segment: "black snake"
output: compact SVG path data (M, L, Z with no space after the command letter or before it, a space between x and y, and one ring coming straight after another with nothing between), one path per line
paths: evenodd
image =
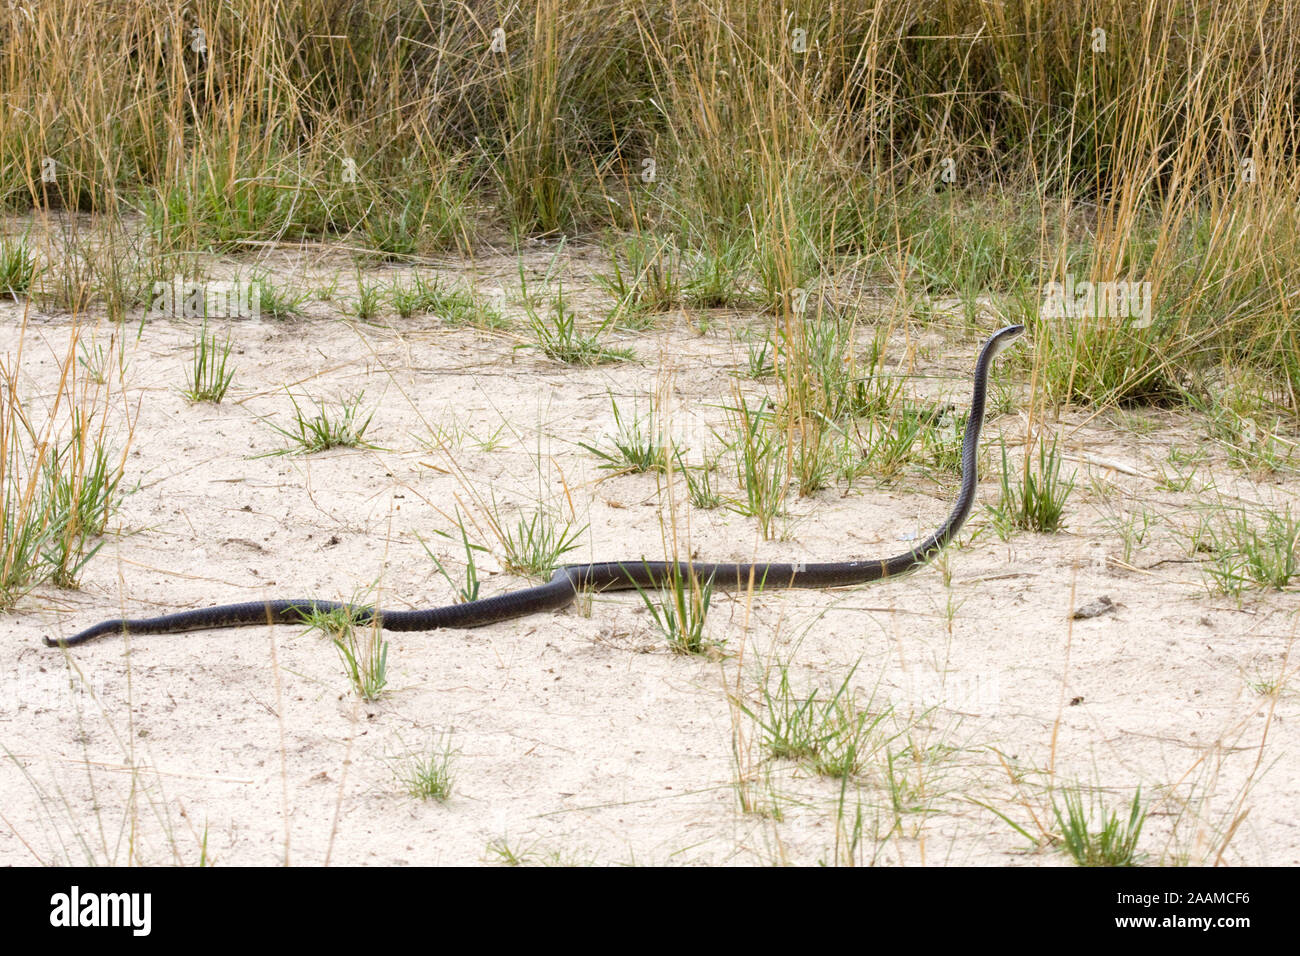
M962 446L962 481L959 495L946 521L932 534L907 552L885 559L811 564L666 562L627 561L563 566L556 570L548 583L480 600L423 610L393 611L313 599L250 601L144 619L113 619L102 622L64 639L43 638L47 646L74 646L106 634L157 634L265 624L304 624L315 614L346 610L359 625L377 620L383 628L395 631L418 631L449 627L474 627L566 606L573 601L579 589L620 590L662 586L676 574L680 579L691 575L720 587L825 588L865 583L910 572L944 547L963 525L973 506L977 488L976 458L985 409L988 371L995 355L1024 332L1023 325L1012 325L995 332L983 345L976 363L971 408Z

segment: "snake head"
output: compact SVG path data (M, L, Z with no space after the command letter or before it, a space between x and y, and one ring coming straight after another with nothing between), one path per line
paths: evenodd
M1022 323L1002 328L991 337L988 344L992 355L997 354L1017 340L1025 331L1025 327Z

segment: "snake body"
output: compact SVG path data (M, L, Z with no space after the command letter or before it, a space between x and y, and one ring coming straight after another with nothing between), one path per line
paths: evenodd
M691 575L720 587L825 588L866 583L900 575L915 569L948 544L966 521L976 498L978 443L985 411L988 372L994 357L1025 330L1021 325L1011 325L996 332L984 343L976 362L971 408L962 444L962 479L960 491L949 516L937 530L910 550L886 559L822 563L731 563L632 561L569 565L558 568L545 584L475 601L421 610L397 611L313 599L267 600L224 605L149 618L107 620L66 638L44 638L46 646L74 646L108 634L159 634L267 624L304 624L317 614L345 610L357 624L379 623L385 630L420 631L451 627L468 628L561 608L572 602L580 589L615 590L661 587L676 575L681 579Z

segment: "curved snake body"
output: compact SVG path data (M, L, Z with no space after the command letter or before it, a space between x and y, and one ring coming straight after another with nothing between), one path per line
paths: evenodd
M629 561L562 566L546 584L470 602L421 610L395 611L313 599L249 601L143 619L113 619L102 622L64 639L44 638L47 646L74 646L107 634L158 634L266 624L304 624L317 614L346 610L357 624L369 624L377 618L384 630L419 631L450 627L475 627L566 606L573 601L579 589L624 590L662 586L676 574L684 579L689 574L723 588L824 588L866 583L900 575L919 567L951 541L968 517L977 493L976 455L985 409L988 371L995 355L1023 333L1023 325L1012 325L999 330L984 343L976 363L970 413L962 445L962 485L950 515L935 532L907 552L885 559L808 564Z

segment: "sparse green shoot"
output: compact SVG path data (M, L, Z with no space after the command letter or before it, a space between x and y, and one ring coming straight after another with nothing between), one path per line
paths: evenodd
M209 335L205 321L196 337L193 349L191 366L188 372L184 395L192 403L206 402L217 404L224 398L233 378L233 369L227 368L232 345L230 334L226 334L224 341L219 343L215 334Z
M424 541L417 537L438 572L456 592L458 602L463 603L471 602L478 599L480 586L475 552L486 552L488 548L470 542L463 518L458 511L456 521L466 558L465 575L465 582L462 586L457 584L438 557L432 552ZM450 539L451 535L446 532L435 529L436 534Z

